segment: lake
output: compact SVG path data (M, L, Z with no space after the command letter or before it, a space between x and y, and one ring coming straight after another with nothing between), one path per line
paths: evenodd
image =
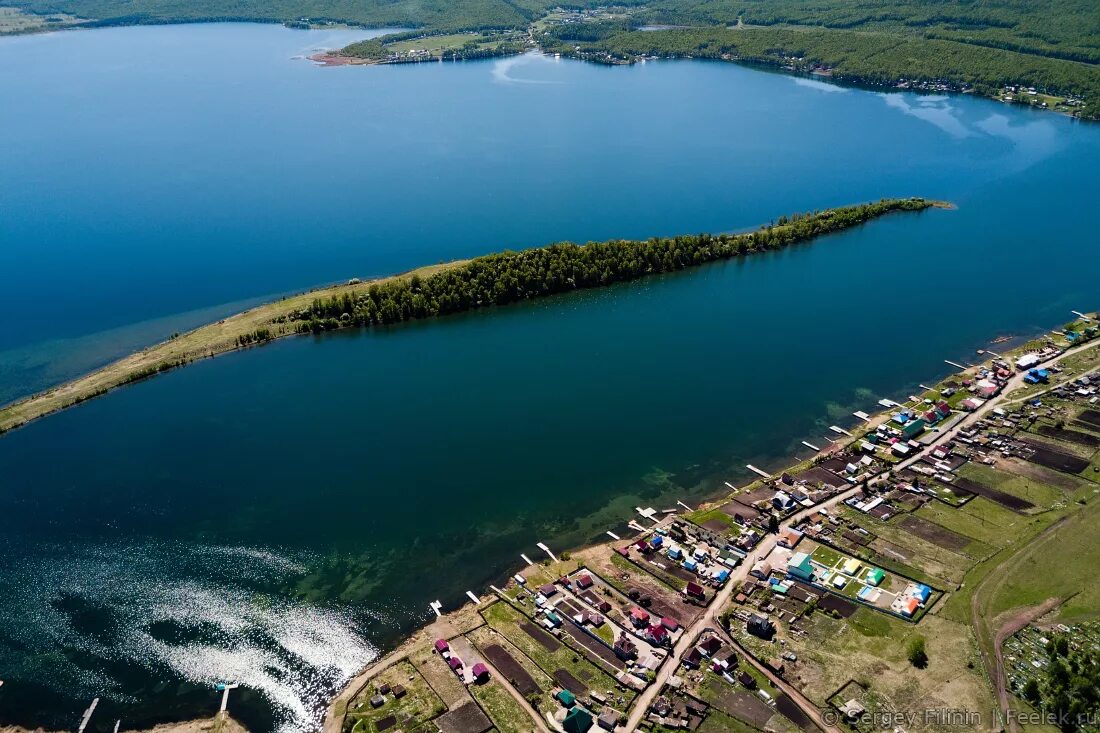
M901 398L999 335L1031 336L1100 304L1087 276L1100 262L1090 218L1100 157L1100 127L980 99L867 92L727 64L673 61L612 68L532 56L454 64L320 68L301 57L369 33L220 24L96 30L0 39L0 127L6 150L0 173L0 306L8 316L0 336L0 400L13 399L266 296L475 254L552 242L744 229L788 213L892 196L951 199L959 210L894 216L790 250L601 290L395 328L292 339L202 362L114 393L0 437L0 722L71 728L92 697L99 696L98 730L211 714L218 680L240 680L229 709L254 730L308 731L318 724L326 695L427 617L432 599L449 608L518 568L520 553L584 542L628 521L636 507L697 501L748 477L745 463L771 468L881 397Z

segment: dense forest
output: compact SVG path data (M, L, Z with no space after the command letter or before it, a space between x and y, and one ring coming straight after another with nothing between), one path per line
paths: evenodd
M762 63L806 71L816 64L830 67L838 78L867 85L896 85L900 79L939 82L988 94L1007 85L1021 84L1054 94L1082 96L1088 105L1076 111L1084 117L1100 118L1100 2L1094 0L753 0L620 0L612 5L630 20L601 24L579 23L554 27L538 39L546 49L598 61L626 60L639 55L707 57ZM35 13L70 13L98 25L226 20L247 20L290 23L343 22L372 27L395 26L414 28L421 34L488 30L527 29L557 6L580 10L608 6L600 0L574 0L562 4L553 0L8 0L8 4ZM646 32L634 30L649 23L682 26L678 30ZM353 47L354 55L377 58L377 44Z
M618 240L582 245L563 243L515 252L510 251L477 258L427 277L398 278L371 286L366 292L313 300L311 307L290 313L289 320L298 322L299 332L318 332L352 326L385 324L449 314L637 279L653 274L673 272L710 262L785 247L824 234L855 226L878 216L897 211L919 211L935 205L924 198L894 199L788 217L749 233L712 235L704 234L645 240Z
M1089 646L1074 644L1065 634L1057 633L1049 640L1046 651L1048 658L1043 681L1032 679L1025 685L1022 694L1031 704L1056 720L1059 728L1066 733L1077 731L1097 731L1100 727L1100 651Z
M1100 118L1100 66L944 40L839 30L780 27L744 28L683 28L654 31L629 31L612 22L589 27L585 38L571 37L567 29L552 29L544 38L544 44L553 50L591 60L629 60L639 56L713 58L766 64L808 71L818 66L829 67L835 79L873 86L895 86L901 78L914 81L943 81L988 95L1010 84L1021 84L1057 94L1079 95L1085 99L1081 117Z

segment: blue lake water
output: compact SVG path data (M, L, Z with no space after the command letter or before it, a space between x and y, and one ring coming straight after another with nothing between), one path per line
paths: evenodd
M794 249L599 291L391 329L294 339L192 365L0 437L0 722L70 726L93 695L102 697L100 728L209 713L218 703L210 685L227 677L244 683L230 708L256 731L315 727L324 696L427 615L429 600L459 605L465 592L502 576L539 540L560 546L592 538L629 517L635 506L696 500L745 477L745 463L775 467L805 439L884 396L900 397L999 335L1027 336L1070 319L1069 310L1100 308L1091 276L1100 261L1090 217L1100 165L1100 128L979 99L872 93L717 63L676 62L610 68L530 56L476 63L320 68L300 57L367 34L224 24L99 30L0 40L0 213L1 401L53 384L135 348L277 293L501 249L549 242L742 229L787 213L897 195L951 199L959 210L895 216Z

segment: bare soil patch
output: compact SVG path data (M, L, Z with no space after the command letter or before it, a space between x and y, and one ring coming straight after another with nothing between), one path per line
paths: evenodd
M1090 465L1088 460L1052 449L1038 442L1021 438L1021 440L1034 450L1033 455L1028 458L1031 462L1068 473L1077 474L1085 470Z
M497 644L491 644L484 649L485 655L493 666L524 696L539 692L540 688L530 675L504 648Z
M1082 480L1065 474L1055 470L1046 468L1037 464L1013 458L1001 460L998 464L1000 469L1011 473L1033 479L1059 488L1065 491L1075 491L1081 487Z
M786 695L779 695L776 699L776 709L784 716L790 720L802 730L807 731L815 731L818 729L811 720L791 698Z
M921 538L946 549L957 552L962 550L970 544L971 540L964 536L932 522L910 515L906 515L897 524L913 534Z
M1100 411L1089 409L1082 412L1076 419L1079 421L1098 429L1100 429Z
M849 618L855 613L858 607L855 603L830 593L823 593L818 603L819 608L839 614L843 618Z
M960 489L968 493L982 496L1016 512L1021 513L1028 509L1034 508L1034 504L1023 499L965 477L957 477L951 485L953 489Z
M1062 440L1090 447L1095 447L1100 446L1100 437L1091 434L1078 431L1058 428L1054 426L1042 425L1037 428L1037 432L1041 435L1055 439Z
M564 669L558 669L553 672L554 679L564 688L578 696L582 696L588 693L588 688L573 675L568 671Z
M713 699L712 706L725 713L748 723L762 730L774 713L770 707L757 697L745 690L726 685L723 690Z
M529 622L521 622L519 625L521 629L545 648L548 652L554 652L562 646L559 641Z
M444 714L434 720L442 733L484 733L492 727L492 723L479 706L472 702L469 702L452 711Z

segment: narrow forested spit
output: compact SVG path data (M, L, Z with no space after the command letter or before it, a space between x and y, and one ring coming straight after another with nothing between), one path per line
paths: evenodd
M884 199L878 202L784 217L753 232L738 234L703 234L643 240L616 240L588 244L560 243L516 252L508 251L477 258L426 277L411 275L372 285L365 292L315 299L309 308L291 312L287 316L300 332L318 332L346 327L387 324L448 314L638 279L648 275L673 272L710 262L786 247L824 234L848 228L891 212L924 210L936 203L922 198Z

